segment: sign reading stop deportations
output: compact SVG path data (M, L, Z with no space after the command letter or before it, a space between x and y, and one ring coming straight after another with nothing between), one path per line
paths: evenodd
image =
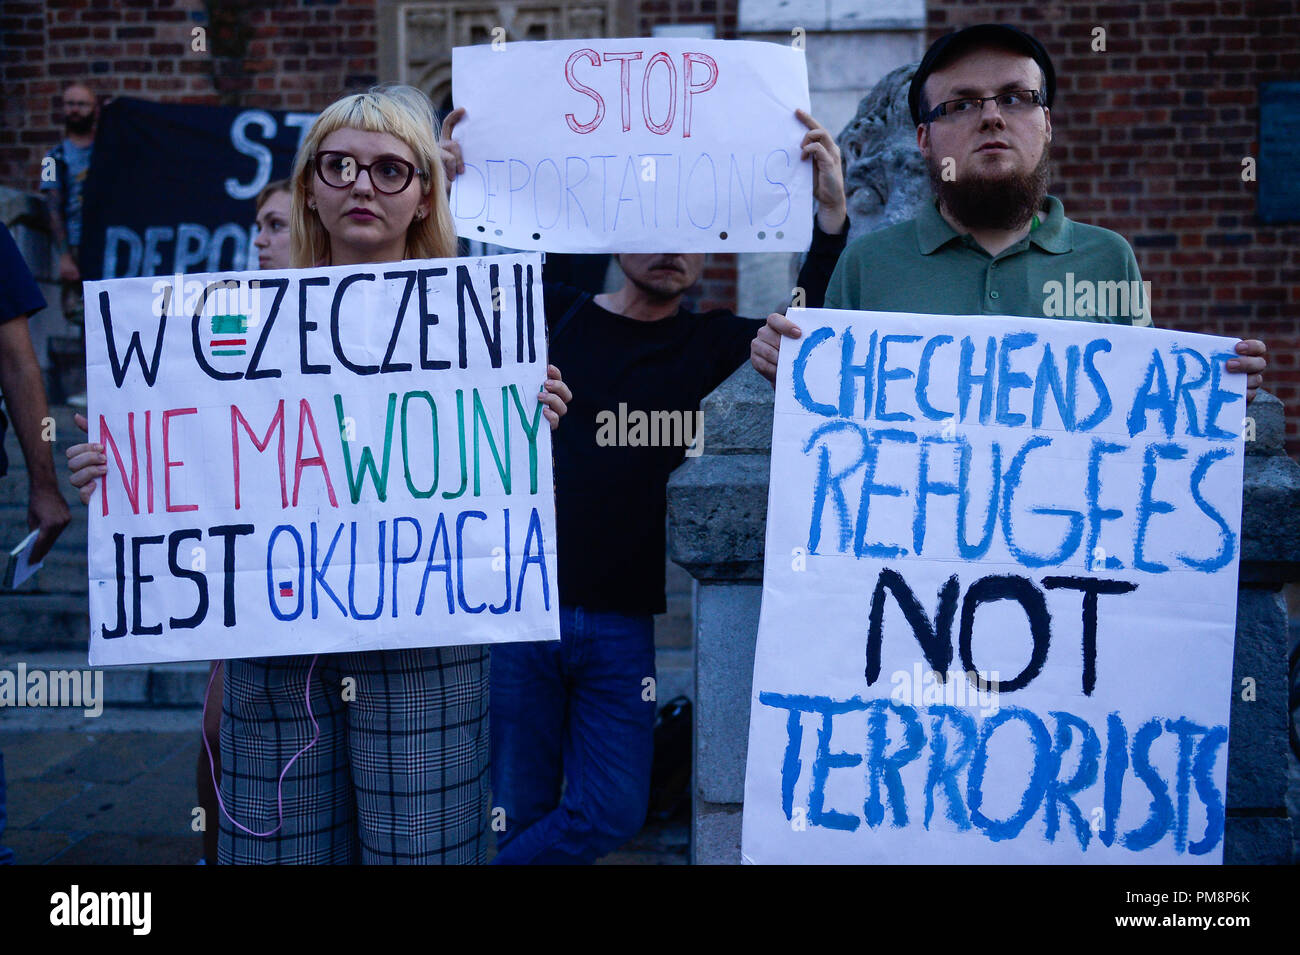
M812 236L812 169L798 149L806 130L794 113L810 107L804 51L767 42L656 38L498 43L453 50L453 83L456 105L468 111L453 133L462 148L465 171L454 180L450 205L459 235L512 247L559 252L806 251Z

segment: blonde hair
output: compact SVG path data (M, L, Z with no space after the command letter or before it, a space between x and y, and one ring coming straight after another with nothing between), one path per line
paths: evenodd
M403 258L412 259L454 257L458 245L448 203L434 108L425 94L412 86L391 84L341 98L321 112L308 131L296 155L291 182L291 260L294 268L313 267L318 261L330 261L330 239L316 211L307 207L307 189L315 172L313 159L323 140L337 130L347 128L390 134L411 148L417 167L426 171L427 177L415 176L409 189L418 185L430 200L430 214L411 223L408 227Z

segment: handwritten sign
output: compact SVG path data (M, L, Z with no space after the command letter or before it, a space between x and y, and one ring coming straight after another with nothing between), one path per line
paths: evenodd
M762 611L755 668L744 810L743 853L751 862L1219 862L1222 857L1243 460L1244 377L1223 369L1235 341L1203 335L1064 321L803 310L791 314L804 336L783 346L778 374Z
M768 42L643 38L506 43L453 49L453 82L457 106L467 108L467 118L455 128L467 168L454 182L451 204L458 235L513 247L561 252L804 251L812 238L811 164L801 159L799 145L806 131L793 112L810 107L804 52Z
M109 467L90 509L89 554L92 665L416 647L558 638L550 430L536 397L545 379L546 352L538 254L295 270L127 279L86 283L90 438L104 444Z

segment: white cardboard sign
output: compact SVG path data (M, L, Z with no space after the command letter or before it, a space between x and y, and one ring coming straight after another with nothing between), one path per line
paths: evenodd
M803 337L782 347L778 373L762 608L754 674L742 848L749 862L1216 863L1222 856L1241 506L1245 376L1223 369L1236 341L1198 334L1066 321L795 309Z
M794 115L795 108L810 109L804 52L777 43L670 38L629 38L506 43L456 48L453 52L453 97L468 114L455 130L466 168L453 182L451 205L458 235L506 246L555 252L805 251L812 237L812 170L798 149L806 130Z
M550 429L537 401L548 363L538 254L474 259L445 259L309 269L108 280L86 283L90 440L104 443L109 468L89 506L90 663L100 665L558 639Z

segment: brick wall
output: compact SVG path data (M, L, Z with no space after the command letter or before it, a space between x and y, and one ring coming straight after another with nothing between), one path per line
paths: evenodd
M1183 2L1014 4L928 0L928 33L931 40L954 28L980 22L1007 22L1032 32L1049 49L1059 78L1053 115L1054 194L1061 197L1071 217L1118 231L1133 244L1144 279L1151 281L1157 325L1264 340L1270 349L1266 387L1287 405L1288 449L1295 455L1300 442L1300 225L1262 226L1255 216L1256 183L1242 181L1242 158L1258 155L1258 85L1263 82L1300 79L1300 1L1238 2L1231 0L1187 0ZM1106 52L1091 50L1095 26L1105 28Z
M208 103L309 111L320 109L344 92L378 82L375 0L281 0L258 4L243 0L133 0L128 4L110 5L83 0L5 0L0 6L0 86L5 92L0 109L0 183L34 192L38 184L40 157L62 134L58 97L68 82L87 79L101 100L124 94L170 102ZM739 0L640 0L634 11L638 33L649 35L658 23L709 23L719 38L735 37ZM735 255L710 255L703 277L690 299L696 308L733 306L737 296ZM207 52L192 50L193 29L204 28Z
M5 91L0 111L0 184L35 191L41 155L63 135L58 97L68 82L85 79L102 100L121 94L163 101L320 110L344 91L369 86L377 81L375 0L338 0L332 3L291 0L257 4L244 0L133 0L126 4L106 4L89 0L5 0L0 6L0 87ZM193 29L202 28L206 51L195 51Z
M650 36L655 26L661 24L712 24L716 38L725 39L735 38L740 0L640 0L637 15L638 35ZM734 308L737 298L737 267L735 254L721 253L710 253L707 257L701 280L687 296L687 305L693 309Z

